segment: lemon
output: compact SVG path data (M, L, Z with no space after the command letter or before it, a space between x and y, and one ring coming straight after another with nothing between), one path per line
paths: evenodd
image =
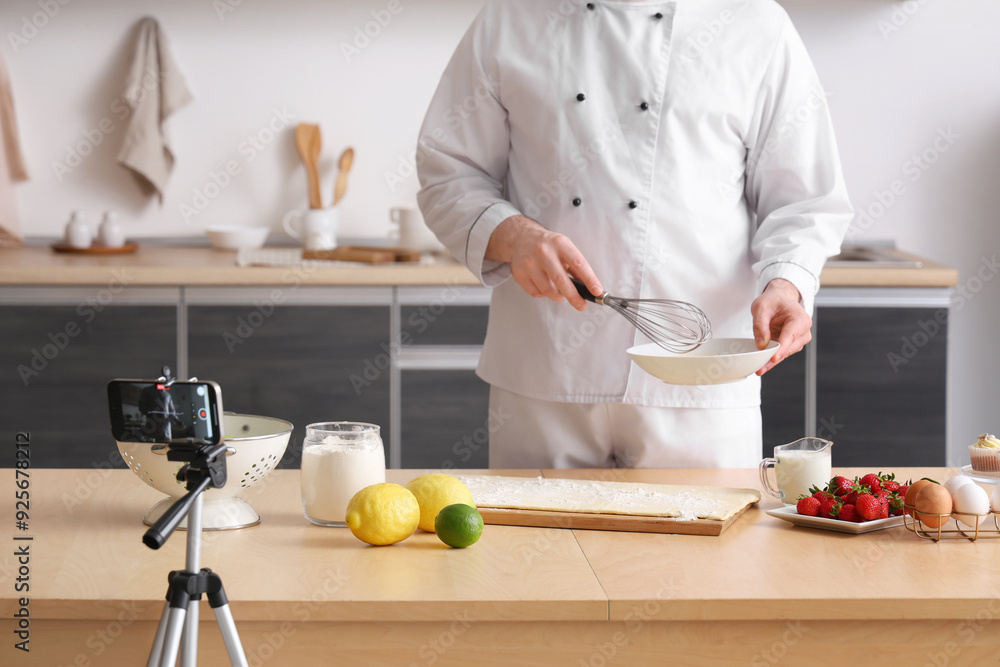
M449 505L460 503L475 507L472 494L462 482L453 476L441 473L431 473L414 478L406 486L416 498L420 508L420 517L419 528L428 532L435 532L435 519L441 510Z
M442 509L435 519L436 532L440 540L450 546L458 548L468 547L476 542L481 536L484 524L483 518L476 509L464 504L453 504Z
M389 545L406 539L416 530L420 517L420 508L414 495L404 487L394 483L379 483L364 488L356 493L348 503L345 520L348 527L357 538L371 545Z

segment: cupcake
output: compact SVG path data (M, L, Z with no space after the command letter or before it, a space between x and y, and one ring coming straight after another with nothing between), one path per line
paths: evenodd
M969 446L970 458L973 471L993 475L1000 475L1000 440L990 434L981 434L974 445Z

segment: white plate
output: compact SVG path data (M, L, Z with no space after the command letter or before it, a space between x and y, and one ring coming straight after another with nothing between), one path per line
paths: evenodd
M765 511L769 515L790 522L795 525L822 529L854 534L864 533L903 525L903 516L893 516L886 519L882 519L860 523L804 515L798 514L796 507L791 505Z
M978 482L995 485L1000 484L1000 472L995 476L991 476L987 473L974 471L971 465L967 465L960 468L960 473Z
M753 374L768 362L780 344L772 340L764 350L758 350L754 338L719 338L708 341L693 351L682 353L670 352L653 343L632 347L626 351L640 368L657 378L674 385L707 385L734 382Z

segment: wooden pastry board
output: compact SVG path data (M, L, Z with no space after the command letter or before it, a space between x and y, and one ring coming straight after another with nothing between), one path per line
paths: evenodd
M747 504L735 514L724 521L703 519L683 520L668 517L600 514L536 510L517 509L477 508L486 524L520 526L546 527L613 531L718 536L743 515L751 505Z
M704 535L719 535L743 514L750 505L760 501L760 493L754 489L683 485L670 485L603 480L466 475L458 476L472 493L485 523L540 527Z
M393 247L342 246L328 250L303 250L302 257L306 260L331 260L361 262L378 264L400 262L419 262L421 258L421 251L412 249Z
M138 243L132 242L127 242L123 246L111 247L95 244L86 248L80 248L68 245L64 243L52 243L51 248L56 252L60 253L83 254L101 255L124 254L134 253L138 247Z

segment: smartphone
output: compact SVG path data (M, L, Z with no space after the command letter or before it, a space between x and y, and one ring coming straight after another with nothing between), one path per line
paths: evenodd
M221 388L214 382L193 382L175 381L170 384L153 380L115 379L108 384L107 391L112 434L117 442L131 442L200 445L217 445L224 439Z

